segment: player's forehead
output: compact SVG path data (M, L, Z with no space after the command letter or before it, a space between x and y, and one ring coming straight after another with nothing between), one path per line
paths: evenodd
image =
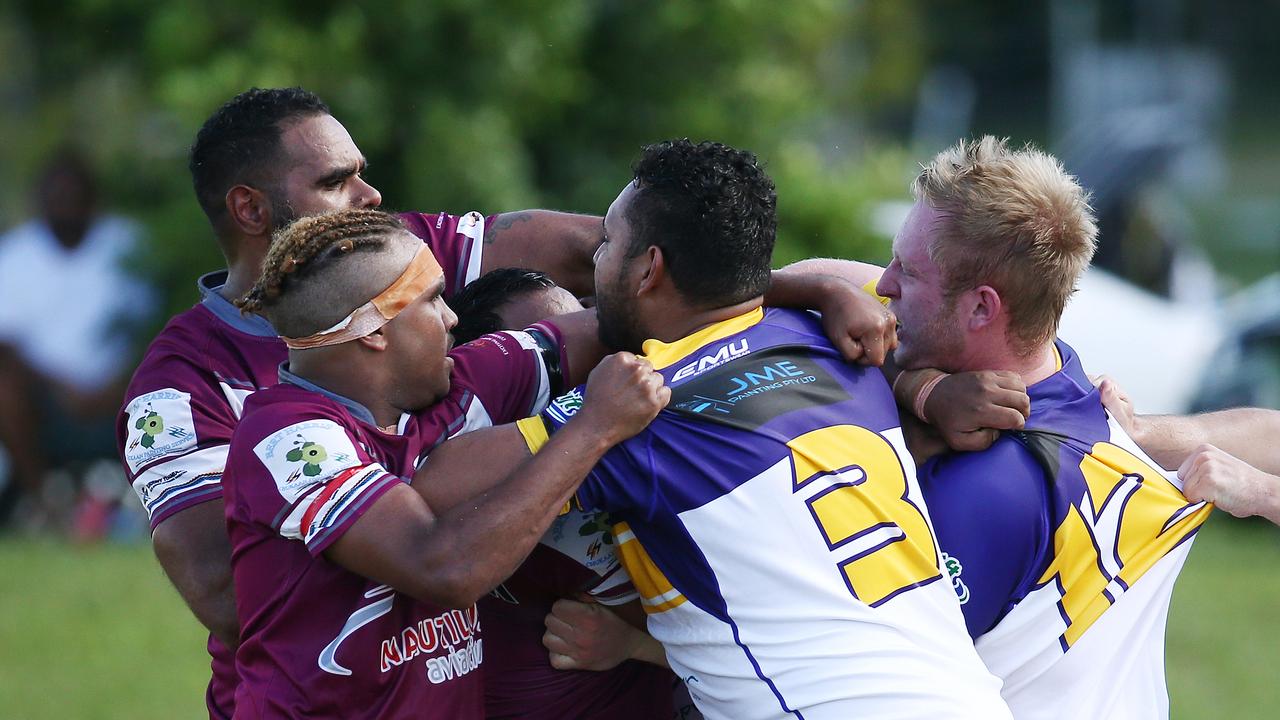
M622 231L626 220L626 213L637 192L637 182L633 181L625 185L610 205L604 217L604 226L606 231L612 235Z
M336 118L327 114L318 114L304 117L289 123L282 129L281 142L287 172L322 176L338 168L355 167L363 164L363 155L346 129Z
M916 202L907 214L903 223L893 241L893 252L903 262L923 262L929 258L928 249L935 233L939 231L942 217L940 212L930 206L927 202L921 200Z

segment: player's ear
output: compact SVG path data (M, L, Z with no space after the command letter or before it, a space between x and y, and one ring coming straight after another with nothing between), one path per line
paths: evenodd
M978 330L990 326L999 318L1003 311L1002 299L995 289L987 285L983 285L969 291L965 295L970 295L971 309L968 316L971 330Z
M367 335L359 338L355 341L362 347L376 351L385 351L387 347L387 337L381 328Z
M270 201L262 191L245 185L236 185L226 192L225 203L230 221L241 234L248 236L263 236L270 235L272 228Z
M656 290L666 278L665 257L661 249L656 246L650 246L644 256L645 267L638 290L638 294L644 294Z

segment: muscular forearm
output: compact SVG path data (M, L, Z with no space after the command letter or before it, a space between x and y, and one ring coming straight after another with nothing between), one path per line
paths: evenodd
M1280 411L1252 408L1238 408L1192 416L1136 416L1133 425L1133 438L1145 452L1166 469L1175 469L1203 444L1211 444L1268 474L1280 474Z
M764 304L773 307L785 307L801 309L818 309L823 301L831 295L850 290L851 284L843 278L833 275L809 272L802 269L796 270L793 266L771 273L770 286L764 297Z
M589 419L580 417L569 423L547 442L539 453L516 466L502 482L440 514L424 547L426 572L423 593L442 595L429 599L458 607L469 605L514 572L571 497L581 481L612 444L611 439L598 432ZM464 463L474 466L477 458L456 455L434 469L446 477L457 471L450 469L449 464ZM470 558L470 562L460 563L457 558Z
M896 319L877 299L863 291L856 281L856 274L826 274L812 270L823 265L798 263L771 274L771 286L764 297L764 305L814 310L821 314L824 330L832 344L848 360L877 366L883 362L886 354L896 347ZM857 265L861 264L826 260L805 262Z
M599 339L597 315L593 308L548 319L547 322L554 325L560 330L564 345L566 367L561 368L564 379L564 388L569 389L585 382L590 372L606 354L607 350Z
M216 637L231 649L238 645L239 629L232 579L230 545L226 535L222 501L216 500L199 504L177 513L160 524L153 535L154 552L169 579L198 620Z
M883 271L883 267L858 261L823 258L810 258L793 263L773 273L774 281L782 277L797 275L821 275L839 278L860 288L871 282L878 280Z
M436 448L415 475L412 488L398 484L389 487L325 552L325 557L351 571L390 586L422 601L464 608L511 574L538 541L589 471L611 446L640 432L669 401L671 393L649 363L629 353L618 353L602 361L588 379L585 405L555 435L538 444L542 451L532 458L519 426L505 425L467 433ZM435 495L448 498L449 507L431 507Z
M505 267L523 267L545 272L559 285L581 297L593 295L594 253L601 240L601 217L543 210L526 210L500 214L491 221L485 232L481 268L482 272Z

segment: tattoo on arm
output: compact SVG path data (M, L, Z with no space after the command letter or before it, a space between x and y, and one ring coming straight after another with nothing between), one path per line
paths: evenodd
M486 227L483 240L483 244L488 245L492 244L499 232L510 229L514 224L530 221L534 215L530 212L521 212L503 213L496 217L494 221Z

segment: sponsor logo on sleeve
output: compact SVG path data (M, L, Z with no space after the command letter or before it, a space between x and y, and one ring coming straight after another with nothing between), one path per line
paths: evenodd
M354 445L345 430L335 422L328 420L312 420L291 425L270 435L255 447L255 452L271 474L281 495L291 504L311 488L329 481L342 471L360 464Z
M572 510L559 516L540 540L540 544L555 549L558 553L603 576L618 563L614 535L614 527L608 514L603 512Z
M197 440L192 414L190 394L171 388L167 388L138 396L126 405L127 423L127 436L125 442L124 455L130 470L136 473L140 468L159 458L185 453L196 446Z
M575 388L552 401L547 409L547 413L560 423L565 423L581 409L583 404L583 396L579 389Z
M462 216L459 221L457 228L457 233L478 241L483 236L484 230L484 216L476 211L471 211Z
M538 343L529 333L525 332L501 331L501 333L509 336L516 340L522 349L528 351L537 351L539 347Z
M969 590L961 578L963 568L959 560L949 555L945 552L942 552L941 556L943 568L947 571L960 604L966 604L970 598L970 594Z

